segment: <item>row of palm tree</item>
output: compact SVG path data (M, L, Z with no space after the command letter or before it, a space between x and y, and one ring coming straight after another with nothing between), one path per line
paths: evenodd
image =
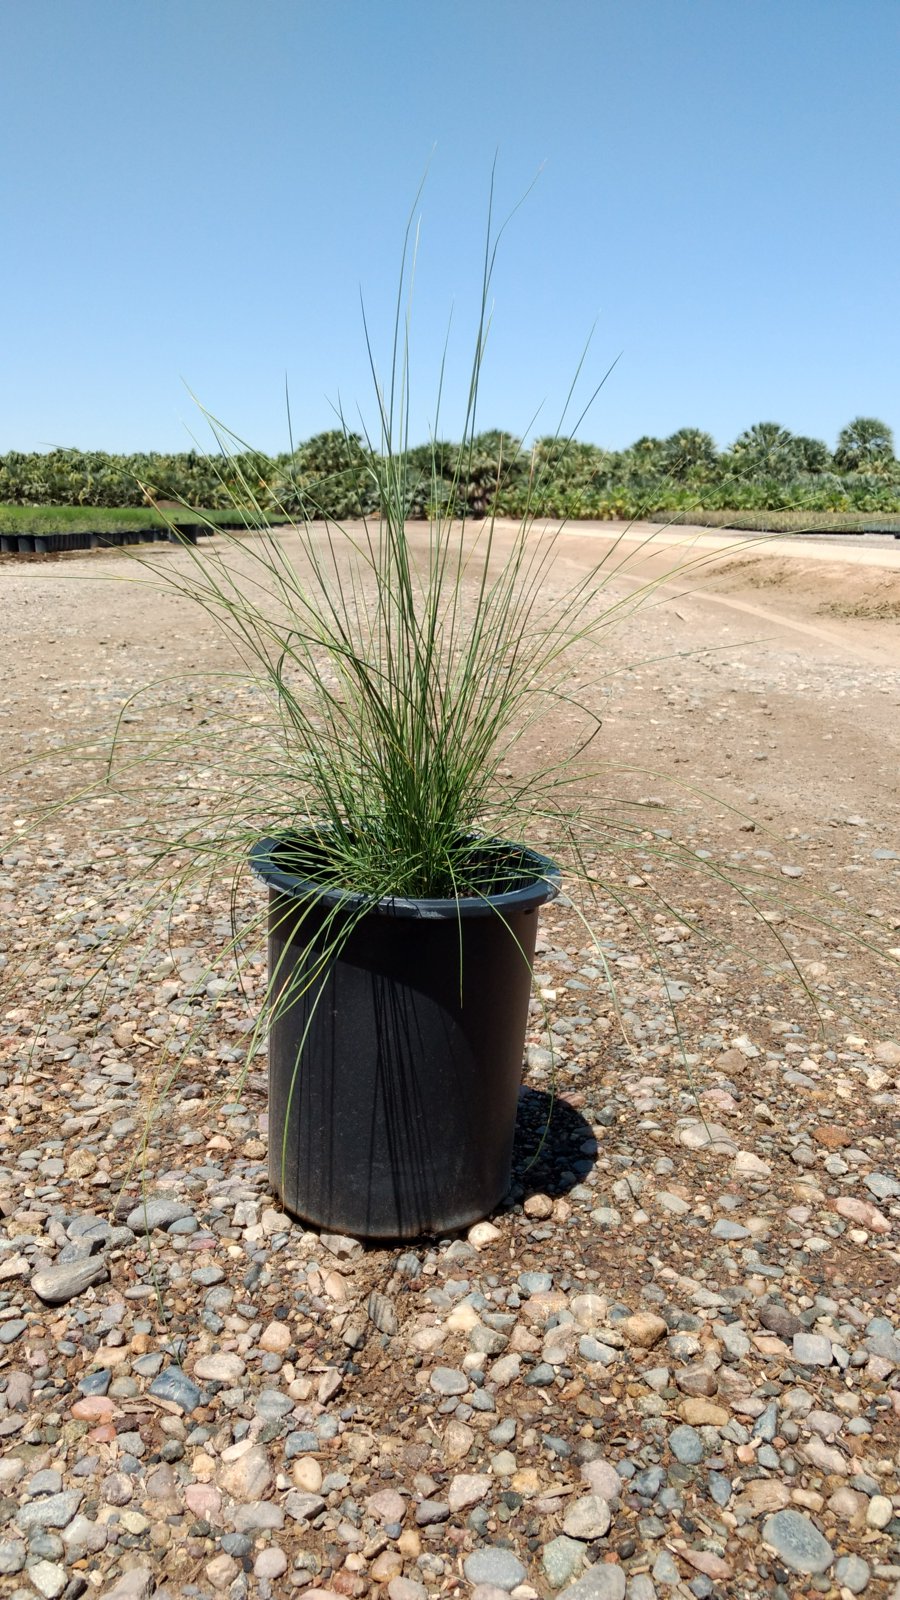
M518 517L529 511L560 517L631 517L654 511L800 508L821 511L900 512L900 472L890 428L877 418L858 417L841 430L833 453L821 440L794 434L775 422L760 422L744 431L726 451L718 451L710 434L696 428L682 428L666 438L643 436L624 451L610 451L593 444L547 436L525 449L517 438L498 429L481 432L461 447L443 441L410 450L402 461L410 516L426 516L440 510L480 517L491 511ZM117 455L59 449L41 454L12 452L0 458L0 503L126 507L143 505L149 497L215 510L254 500L271 514L358 517L378 509L370 452L360 436L335 429L314 436L291 452L271 458L250 450L233 457L198 453Z

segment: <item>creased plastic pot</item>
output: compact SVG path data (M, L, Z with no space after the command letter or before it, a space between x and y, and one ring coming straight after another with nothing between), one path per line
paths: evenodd
M559 892L560 869L537 853L509 847L517 872L515 887L486 899L384 900L367 908L359 896L322 888L284 869L285 841L262 839L251 851L252 870L269 886L269 1175L288 1212L325 1230L374 1239L412 1238L457 1230L485 1216L508 1191L539 908ZM338 953L301 993L318 954L334 940L340 919L352 925Z

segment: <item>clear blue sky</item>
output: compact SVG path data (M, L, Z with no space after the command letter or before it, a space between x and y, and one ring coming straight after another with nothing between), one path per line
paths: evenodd
M287 447L283 375L288 372L296 437L333 425L332 401L372 413L358 298L362 287L379 351L384 353L404 221L429 158L415 306L413 434L426 438L439 352L452 303L455 341L442 433L458 435L459 395L472 326L490 171L496 150L501 211L544 169L501 249L480 421L523 433L542 404L537 432L551 432L586 336L596 320L589 377L622 355L580 435L614 447L687 424L707 428L722 447L753 422L772 419L833 444L838 428L858 413L880 416L900 434L900 155L897 113L900 0L7 0L2 16L2 369L0 451L68 445L114 450L190 448L186 426L199 427L183 383L249 441L270 452Z

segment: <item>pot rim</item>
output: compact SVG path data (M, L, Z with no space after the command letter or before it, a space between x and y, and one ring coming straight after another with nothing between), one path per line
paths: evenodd
M363 907L382 915L410 918L441 920L491 916L498 913L531 911L557 897L561 886L561 870L556 863L529 847L487 838L483 842L502 846L523 860L523 865L534 866L535 878L520 888L491 895L419 899L391 896L375 901L353 891L325 887L277 866L277 852L285 837L269 836L258 840L250 849L249 862L253 874L270 889L298 900L315 901L330 907L356 911Z

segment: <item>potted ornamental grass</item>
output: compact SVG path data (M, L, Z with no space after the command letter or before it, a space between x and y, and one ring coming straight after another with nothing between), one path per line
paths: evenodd
M219 624L233 650L228 682L243 685L228 714L208 714L188 733L129 729L133 698L123 706L100 784L157 811L156 841L141 847L151 869L146 901L121 940L165 942L166 900L253 874L257 897L210 958L210 972L231 958L243 980L265 933L269 968L245 1060L269 1042L269 1181L289 1212L320 1229L374 1239L409 1238L458 1230L490 1212L508 1191L540 908L560 892L560 860L580 899L602 892L604 853L622 860L649 847L639 819L618 825L586 766L600 725L599 644L674 575L672 568L608 587L630 557L615 542L593 569L572 574L560 557L560 531L533 516L541 485L535 474L521 486L518 521L499 523L490 511L503 488L503 456L493 488L480 484L488 515L466 515L476 463L480 388L499 231L488 225L471 369L458 448L441 445L443 368L438 375L431 448L411 449L408 291L417 251L412 223L407 228L385 383L373 364L375 423L361 438L344 428L334 472L355 474L351 516L338 515L328 481L264 482L250 475L246 446L209 418L244 526L169 555L128 552L140 582L190 601ZM161 1064L150 1128L210 1016L205 1015ZM552 454L558 462L588 408L574 406L572 383ZM702 866L696 852L655 842L680 871ZM688 549L678 562L679 579L711 558Z
M534 834L567 837L566 774L553 765L511 776L511 753L566 691L572 656L609 619L585 581L549 596L556 536L539 532L527 507L511 538L489 517L469 522L461 489L471 472L496 240L489 227L467 407L448 480L446 447L412 451L408 435L408 318L403 308L414 256L408 227L386 390L375 380L377 423L360 447L347 430L347 461L363 471L370 512L352 523L329 514L326 482L295 485L291 531L271 527L284 508L269 486L241 485L251 539L223 533L217 547L187 546L188 570L165 572L164 582L214 616L238 648L268 702L267 755L253 751L246 784L213 846L219 869L245 858L268 893L268 981L264 1014L269 1060L269 1175L288 1211L323 1229L369 1238L408 1238L462 1228L493 1210L509 1186L539 908L559 892L560 868L534 844ZM241 444L209 418L221 448L233 464ZM410 511L424 492L431 514L411 524Z
M577 863L582 801L568 804L579 748L545 765L523 757L541 719L562 705L584 712L579 747L589 743L600 723L589 697L572 691L573 660L641 597L598 603L599 570L567 586L554 573L558 533L539 528L531 512L535 480L513 532L488 517L467 518L464 488L472 474L492 277L499 235L489 223L462 437L448 469L447 447L409 448L409 289L415 254L411 221L407 228L386 386L372 365L377 423L361 444L345 429L346 461L362 472L370 513L349 522L330 513L327 482L272 486L240 480L245 532L186 547L187 568L149 563L150 579L193 601L223 626L267 704L266 730L251 731L245 770L225 814L188 849L203 872L244 864L268 890L268 983L261 1027L269 1034L269 1180L289 1212L321 1228L368 1238L408 1238L461 1228L492 1211L509 1187L539 909L560 891L560 869L535 842L552 838ZM242 442L209 417L232 478L245 457ZM411 523L410 512L425 496L428 517ZM432 436L439 437L441 372ZM182 861L186 839L171 842ZM117 740L109 772L120 764Z

